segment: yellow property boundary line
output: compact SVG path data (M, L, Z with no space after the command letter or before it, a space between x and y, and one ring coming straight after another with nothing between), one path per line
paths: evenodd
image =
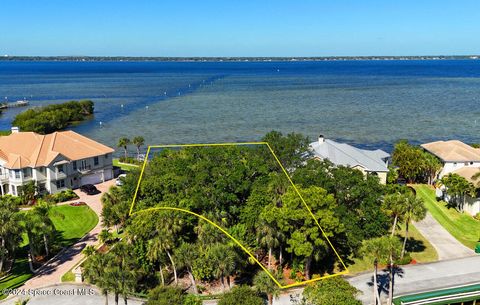
M195 144L182 144L156 145L148 146L147 152L145 158L129 212L129 216L131 216L146 212L157 210L168 210L191 214L207 222L217 228L228 237L246 253L247 253L252 260L259 265L280 288L283 289L299 286L318 281L324 279L349 273L348 269L340 256L330 241L310 208L291 179L286 170L271 147L268 142L242 142L238 143L217 143ZM134 206L151 149L154 148L174 148L197 147L231 146L246 146L248 145L264 145L268 148L302 202L312 217L330 246L341 263L345 270L341 272L336 273L309 280L286 285L282 285L275 277L262 263L258 261L256 257L239 241L231 235L223 228L207 218L201 215L185 209L170 207L156 207L134 212L133 211Z

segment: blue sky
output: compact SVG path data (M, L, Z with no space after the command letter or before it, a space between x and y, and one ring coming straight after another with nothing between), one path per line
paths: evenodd
M474 0L400 0L293 0L289 1L279 0L118 0L1 0L0 11L0 54L19 55L180 56L290 56L397 55L476 54L480 51L480 0Z

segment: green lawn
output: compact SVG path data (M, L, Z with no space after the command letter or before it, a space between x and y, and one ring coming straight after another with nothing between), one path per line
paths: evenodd
M438 255L434 247L423 236L415 227L412 223L409 227L409 234L410 238L407 242L407 250L411 257L418 263L423 263L430 262L438 260ZM355 258L353 264L347 267L351 273L356 273L372 269L373 265L369 259L361 258ZM397 235L403 243L404 229L403 223L397 231Z
M139 166L138 165L134 165L122 163L119 162L119 159L113 159L113 166L116 166L121 168L122 170L127 171L128 171L139 168Z
M93 210L92 210L87 206L83 206L73 207L69 205L61 205L54 207L54 211L59 215L54 214L51 218L57 230L61 235L60 245L63 247L70 245L82 237L88 232L94 228L99 221L98 217Z
M64 247L71 245L95 227L99 220L98 217L93 210L86 206L73 207L68 205L62 205L60 206L55 206L53 209L55 215L51 217L54 224L59 233L59 237L57 241L59 246ZM33 276L29 268L27 257L28 245L28 241L24 234L24 242L22 247L17 255L18 257L15 262L12 272L9 276L1 280L0 279L0 299L5 297L1 292L3 289L12 288L17 288Z
M437 202L434 189L426 185L416 185L413 187L417 190L417 195L424 200L427 208L434 218L451 234L459 241L466 246L473 249L480 238L480 221L476 220L468 214L460 212L453 208L447 208L444 204Z

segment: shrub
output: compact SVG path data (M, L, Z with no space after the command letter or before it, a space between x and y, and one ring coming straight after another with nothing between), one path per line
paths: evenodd
M4 200L8 201L13 202L18 206L22 204L22 198L8 194L5 195L0 197Z
M238 305L240 300L242 305L264 305L264 300L257 293L247 286L236 286L229 292L223 295L219 301L217 305Z
M409 253L406 253L402 259L399 259L395 261L395 264L400 265L404 265L411 264L409 263L413 260L412 259Z
M78 196L73 190L69 189L55 194L47 195L44 199L49 202L52 203L58 203L76 199L80 198Z
M202 305L203 302L202 301L199 297L194 295L188 294L184 299L183 305Z
M339 304L350 305L359 305L363 304L354 297L361 292L351 285L344 279L339 276L316 282L315 284L307 286L304 290L302 302L299 304L320 305L335 305Z
M160 286L155 288L150 291L146 305L183 305L185 300L185 295L180 288L164 286Z
M480 212L478 213L473 217L477 220L480 220Z
M123 156L119 158L119 162L124 163L132 164L137 165L142 165L143 163L143 162L136 159L132 157L125 157Z

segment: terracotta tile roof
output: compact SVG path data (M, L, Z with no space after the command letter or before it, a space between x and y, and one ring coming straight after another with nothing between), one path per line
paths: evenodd
M475 161L480 162L480 150L472 147L460 141L456 140L452 140L448 141L440 141L423 144L420 146L441 159L446 162L470 162Z
M63 131L45 135L41 135L31 132L25 132L13 133L8 136L4 136L0 137L0 159L6 161L5 167L12 169L18 169L28 167L48 166L57 156L61 155L70 160L78 160L101 155L113 152L113 149L72 131Z
M461 176L467 180L475 185L478 183L480 183L480 179L473 179L472 177L476 174L480 172L480 167L470 167L465 166L452 172Z

